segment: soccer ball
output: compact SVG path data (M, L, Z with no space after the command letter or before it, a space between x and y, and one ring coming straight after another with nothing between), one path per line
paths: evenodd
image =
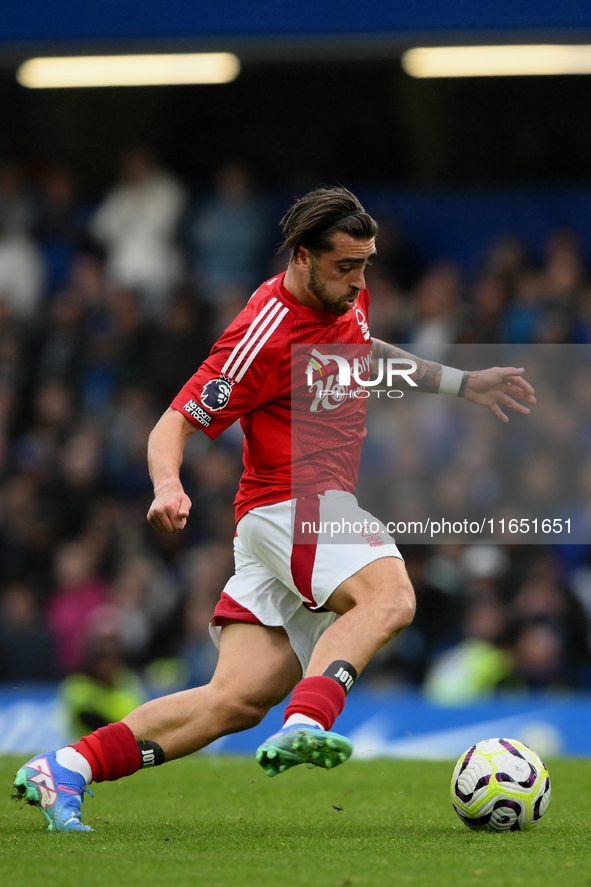
M452 801L455 810L464 823L474 830L501 831L516 831L529 829L539 822L549 805L551 790L548 770L538 755L516 739L494 738L479 742L462 754L453 771L450 788Z

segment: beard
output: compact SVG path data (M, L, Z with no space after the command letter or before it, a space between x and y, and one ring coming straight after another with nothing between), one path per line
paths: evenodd
M313 263L310 268L308 285L308 288L319 301L323 309L335 316L342 316L348 312L351 306L347 305L344 297L340 299L336 299L330 296L326 286L320 279L317 274L315 265ZM355 290L347 298L355 298L359 293Z

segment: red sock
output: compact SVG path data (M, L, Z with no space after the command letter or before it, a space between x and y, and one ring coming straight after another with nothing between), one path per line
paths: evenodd
M288 706L285 712L285 720L293 714L302 714L319 722L325 730L330 730L336 719L343 709L345 704L346 696L343 686L333 679L326 676L314 676L305 678L297 684L293 692Z
M142 757L135 738L132 732L126 724L120 722L102 727L82 739L76 744L71 746L87 760L91 768L93 782L99 782L109 780L116 780L136 772L142 767Z

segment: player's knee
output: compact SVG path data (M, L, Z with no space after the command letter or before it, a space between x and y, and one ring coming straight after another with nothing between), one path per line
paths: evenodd
M246 702L242 702L237 708L235 712L235 716L239 725L237 729L242 730L249 729L258 725L263 719L268 712L268 708L264 706Z
M237 699L233 700L228 700L221 704L220 708L222 709L223 717L228 732L236 732L252 728L258 725L263 719L268 712L271 706L263 703L255 703L242 699Z
M416 601L413 589L410 586L410 593L405 596L403 600L399 602L398 619L400 626L400 631L411 624L414 618L416 610Z
M377 606L376 622L380 627L385 641L389 640L398 634L411 623L415 615L416 605L414 592L409 582L408 587L397 590L396 596L384 595Z

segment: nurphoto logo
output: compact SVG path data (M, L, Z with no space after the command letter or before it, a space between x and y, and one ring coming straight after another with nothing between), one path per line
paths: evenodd
M373 391L378 398L385 393L387 397L397 399L403 397L404 391L392 388L395 377L402 377L409 386L417 388L417 383L410 377L417 369L417 364L413 359L399 358L379 358L377 362L377 376L372 379L361 377L369 374L372 364L371 354L352 360L352 367L350 361L341 355L321 353L314 347L311 352L303 355L308 361L305 372L310 393L315 391L315 398L310 408L312 412L317 412L319 408L334 409L348 398L368 398ZM385 381L386 387L376 388ZM351 387L352 380L358 387ZM316 373L320 378L313 379ZM334 362L336 369L331 367Z
M349 399L368 399L372 392L379 398L383 394L390 399L397 399L403 397L404 391L393 388L394 379L402 377L410 387L417 387L417 383L410 377L417 369L417 364L413 359L399 358L379 358L377 362L377 375L374 379L367 378L372 367L372 358L370 354L350 360L339 354L323 354L313 347L312 351L303 355L308 360L305 372L308 388L315 395L310 407L311 412L334 409ZM376 387L385 382L385 387ZM352 388L352 381L357 386Z
M372 363L370 355L360 358L354 358L352 369L349 360L341 355L333 354L321 354L315 347L312 352L304 355L309 360L305 370L307 382L310 387L314 384L313 374L318 371L321 377L326 374L328 378L329 372L326 368L334 361L337 365L336 383L343 387L351 387L351 378L361 387L373 387L385 381L387 387L392 387L394 377L403 377L410 387L417 387L417 383L410 377L418 370L416 361L404 358L379 358L377 362L377 377L371 380L360 378L361 374L367 372ZM331 379L335 379L334 372Z

